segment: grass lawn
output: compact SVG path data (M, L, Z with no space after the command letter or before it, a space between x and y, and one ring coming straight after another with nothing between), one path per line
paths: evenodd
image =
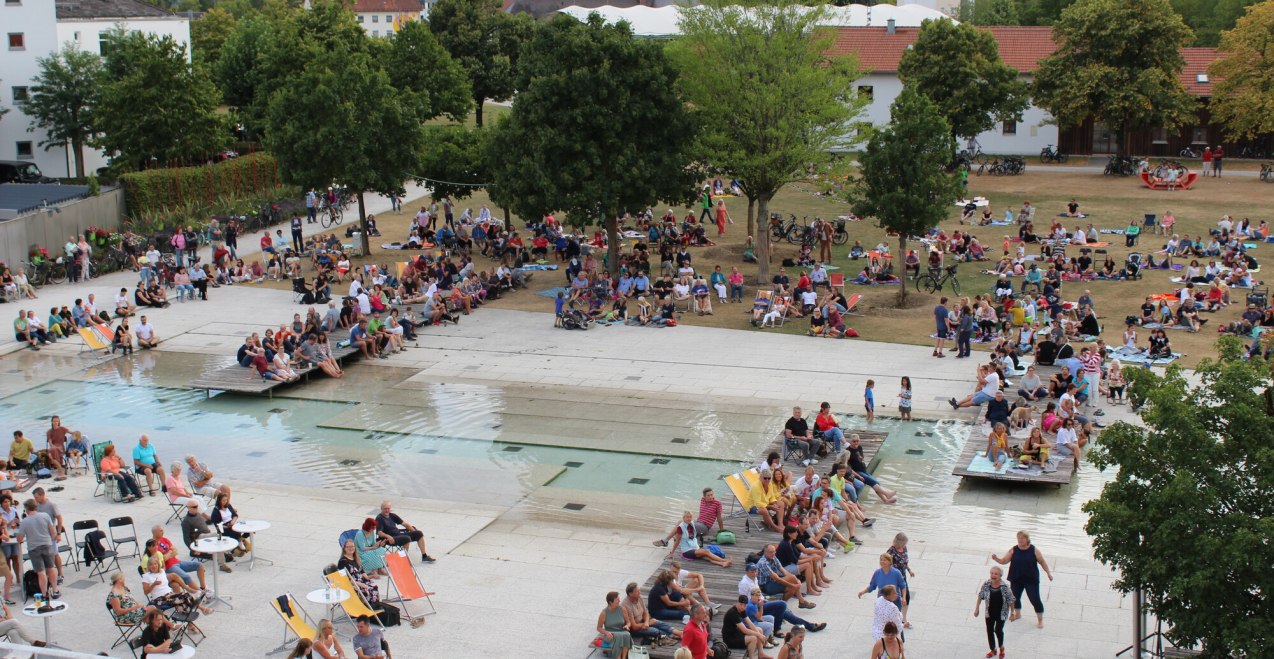
M1249 217L1254 225L1261 219L1274 220L1269 211L1274 187L1253 178L1203 179L1193 190L1173 192L1150 191L1134 178L1116 178L1035 166L1019 177L970 177L971 193L990 198L992 212L1001 217L1006 207L1016 210L1027 198L1038 208L1036 225L1044 230L1072 197L1076 197L1089 220L1063 219L1068 228L1091 222L1098 228L1124 228L1132 218L1140 221L1145 213L1174 212L1178 233L1205 234L1225 212L1236 218ZM864 339L924 345L931 342L933 296L916 292L911 281L907 309L895 308L898 286L847 286L847 294L861 293L864 297L857 310L865 315L848 318ZM805 333L808 321L797 320L780 329L754 329L747 320L755 288L756 265L741 263L742 245L746 236L746 199L726 197L726 205L735 223L727 227L727 237L716 246L692 249L695 266L709 270L720 264L725 272L737 264L749 279L744 304L715 305L715 316L684 315L683 324L753 331ZM1074 301L1085 289L1091 290L1108 344L1120 345L1125 315L1136 315L1145 295L1174 291L1168 271L1146 270L1141 281L1066 283L1063 298ZM831 218L849 213L847 203L816 196L812 184L789 185L771 204L771 210L788 215ZM1203 314L1211 320L1199 334L1171 330L1170 337L1175 350L1187 354L1183 361L1187 366L1215 353L1216 325L1236 319L1243 305L1235 305L1215 314ZM402 239L419 201L405 201L404 212L379 214L378 219L384 238L374 240L371 256L360 261L385 263L404 259L407 253L381 250L378 243ZM864 264L848 259L848 246L858 239L868 248L885 239L884 231L869 221L849 223L850 244L835 249L833 262L849 280ZM992 263L966 264L958 271L964 296L990 291L996 278L978 272ZM553 309L553 300L524 291L491 303L496 307L548 312ZM982 227L973 232L992 254L999 255L1004 235L1017 227ZM564 271L536 272L531 289L540 290L566 284ZM783 258L795 258L798 247L784 243L775 248L772 271L776 271ZM1110 254L1121 266L1128 251L1120 235L1111 236ZM481 190L469 199L456 202L460 210L467 206L476 209L489 200ZM1144 253L1161 247L1164 239L1143 235L1138 249ZM959 209L953 205L943 226L949 232L959 227ZM1274 244L1262 245L1253 253L1258 260L1274 259ZM479 269L494 265L479 256ZM798 269L788 269L793 281L800 275ZM1247 291L1234 291L1234 299L1241 300ZM515 227L524 224L515 217ZM888 241L896 251L896 240Z

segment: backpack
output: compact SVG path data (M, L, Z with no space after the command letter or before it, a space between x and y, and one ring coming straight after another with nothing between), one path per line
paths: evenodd
M84 538L83 545L83 554L84 564L87 566L102 560L106 552L104 542L106 534L99 530L90 531Z
M383 602L378 602L374 605L384 611L376 617L377 617L383 626L387 627L394 626L399 626L401 623L401 615L397 607L388 604Z
M713 645L713 653L712 655L713 659L728 659L730 656L730 648L722 641L718 640Z
M31 598L40 593L39 579L36 570L27 570L23 576L23 590L25 598Z

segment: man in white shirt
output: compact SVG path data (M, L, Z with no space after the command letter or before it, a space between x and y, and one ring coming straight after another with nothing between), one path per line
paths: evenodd
M122 318L132 316L136 311L136 307L130 298L128 288L121 288L115 297L114 304L115 302L116 315Z
M745 567L745 573L738 585L738 591L740 595L750 596L752 589L759 588L758 581L758 567L756 563L747 563Z
M355 277L350 281L348 297L354 298L358 296L363 289L362 281L357 277Z
M830 289L828 274L821 263L816 263L810 274L810 280L815 288L822 286Z
M997 371L983 364L978 369L980 388L972 394L957 402L954 397L949 400L949 404L954 408L958 408L982 405L993 399L1000 388L1000 380Z
M369 298L365 290L361 288L356 297L358 304L360 313L365 316L370 315L372 311Z
M143 349L147 349L154 348L159 342L159 338L155 332L153 325L148 322L147 316L143 315L140 318L140 322L134 329L134 334L137 340L138 346Z
M484 223L489 223L492 218L492 214L487 205L483 204L481 208L479 214L479 222Z

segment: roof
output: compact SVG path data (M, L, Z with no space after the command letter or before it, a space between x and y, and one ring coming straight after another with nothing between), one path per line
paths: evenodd
M88 196L89 187L75 185L0 183L0 220L9 219L35 211L48 206L53 206Z
M141 0L56 0L56 19L111 19L134 18L181 18L181 16L155 6Z
M853 54L865 70L873 72L896 72L903 53L914 44L918 36L919 28L911 27L898 27L892 35L883 27L840 27L831 50L833 55ZM987 28L995 37L999 45L999 53L1004 62L1025 74L1038 70L1040 60L1050 56L1055 49L1050 27L999 26Z
M1187 90L1194 95L1210 97L1212 93L1212 85L1218 80L1212 79L1208 82L1199 82L1198 75L1203 74L1207 75L1209 66L1221 57L1216 48L1182 48L1182 55L1185 60L1185 66L1179 78Z
M584 4L577 4L559 9L561 13L586 21L590 13L599 13L606 23L614 24L622 20L629 22L636 37L672 37L680 34L679 21L682 7L676 4L654 7L641 5L633 6L618 6L609 4L596 6L594 0L583 0ZM854 4L840 7L829 7L822 24L828 26L880 26L882 30L889 20L893 20L897 26L918 27L924 20L934 18L951 19L940 12L919 5L905 4L901 6L885 5L866 6ZM538 0L514 0L520 8L535 4Z
M358 13L410 13L423 11L424 6L420 0L357 0L353 6L353 12Z

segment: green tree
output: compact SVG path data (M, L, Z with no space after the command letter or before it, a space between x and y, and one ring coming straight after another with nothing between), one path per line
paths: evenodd
M421 121L444 115L456 121L463 121L472 106L472 91L464 71L440 44L425 24L417 21L409 21L382 46L385 50L383 57L378 58L385 68L391 81L398 89L416 95Z
M1120 571L1114 587L1122 592L1143 591L1147 608L1166 623L1168 638L1185 648L1202 643L1205 657L1265 656L1274 635L1271 596L1274 591L1274 497L1274 381L1269 363L1259 357L1244 362L1242 344L1232 336L1219 341L1220 359L1202 363L1191 378L1175 365L1159 376L1147 369L1128 369L1130 397L1141 405L1141 424L1118 422L1105 429L1088 459L1100 469L1118 468L1117 476L1103 488L1101 496L1083 505L1097 558Z
M485 100L504 101L512 97L515 90L515 73L520 46L529 38L534 24L528 14L510 14L503 11L501 0L438 0L429 11L429 26L441 44L462 67L470 80L475 110L475 122L478 127L483 127L483 106Z
M1210 67L1210 73L1216 80L1210 104L1210 108L1215 121L1225 126L1229 136L1234 139L1253 138L1261 135L1274 133L1274 1L1266 1L1249 9L1247 15L1221 37L1221 50L1224 56Z
M959 182L945 171L956 146L950 126L935 103L913 89L905 87L891 106L889 124L874 131L863 153L859 155L860 173L849 194L854 213L862 217L874 217L880 227L898 236L900 258L906 254L908 236L923 234L947 216L948 206L960 193ZM899 286L898 306L905 307L908 286Z
M37 60L40 71L34 79L27 98L17 103L23 112L32 118L31 132L38 126L45 132L45 137L38 145L46 150L69 145L75 161L75 176L84 177L84 147L91 142L95 134L94 113L101 90L102 59L97 55L68 45L61 52Z
M1020 0L1018 7L1019 17L1023 25L1034 25L1039 26L1055 24L1060 18L1063 11L1077 1L1075 0ZM986 0L978 0L979 4Z
M1117 134L1121 153L1128 154L1128 139L1131 131L1161 127L1173 128L1195 120L1198 101L1188 93L1178 77L1185 64L1179 49L1191 41L1191 32L1165 0L1080 0L1063 11L1052 33L1060 46L1053 56L1043 61L1036 74L1033 92L1037 103L1051 113L1060 127L1078 126L1091 116Z
M250 137L260 137L263 129L265 112L269 98L263 87L263 80L266 74L266 58L272 44L278 37L278 25L262 16L253 15L239 21L222 44L213 72L225 103L234 109L238 120Z
M226 40L233 32L238 21L236 17L224 9L214 7L205 13L198 19L191 22L190 33L192 55L196 63L208 66L215 70L222 46Z
M705 128L697 144L698 158L740 180L749 203L749 231L756 239L756 253L759 263L759 281L769 281L770 241L767 224L769 202L786 184L805 178L809 167L821 167L831 159L831 149L853 144L851 122L868 100L857 95L853 83L860 76L853 57L828 56L834 32L818 27L827 14L824 6L809 8L791 0L735 2L731 0L707 0L700 5L684 9L681 16L682 37L669 46L671 55L683 73L679 83ZM751 209L757 208L755 231Z
M978 0L974 2L967 2L961 5L961 22L982 26L1022 25L1018 0Z
M219 102L218 90L204 71L191 67L184 47L168 36L161 37L117 29L108 35L110 46L104 59L100 96L93 116L99 134L93 142L125 167L140 167L147 162L180 162L203 158L225 147L229 140L224 118L216 112Z
M326 186L336 181L357 195L363 254L369 253L364 193L401 194L403 181L416 170L423 145L423 131L414 97L395 88L382 68L358 42L347 47L338 43L328 50L315 50L307 67L291 77L273 94L268 107L265 137L266 147L277 156L282 179L305 188Z
M1172 0L1172 5L1182 16L1185 22L1194 32L1196 38L1193 45L1214 47L1219 44L1223 32L1232 28L1250 7L1261 4L1262 0Z
M989 31L943 19L928 19L923 22L914 46L903 53L897 74L903 83L932 100L949 123L956 137L972 137L990 129L999 121L1019 121L1030 100L1028 87L1017 71L1003 62L998 53L998 42Z
M637 210L660 201L686 201L697 178L690 165L695 126L675 88L676 72L659 43L634 39L628 24L608 26L594 13L585 24L565 15L539 25L522 53L518 68L518 93L507 118L498 123L490 145L497 196L522 217L540 217L548 211L564 210L573 218L605 218L609 239L608 268L616 267L621 239L617 230L617 217L624 209Z
M458 125L426 126L422 154L418 174L420 184L429 186L435 198L448 197L455 199L465 199L490 182L490 170L487 158L487 147L483 137L492 133Z

